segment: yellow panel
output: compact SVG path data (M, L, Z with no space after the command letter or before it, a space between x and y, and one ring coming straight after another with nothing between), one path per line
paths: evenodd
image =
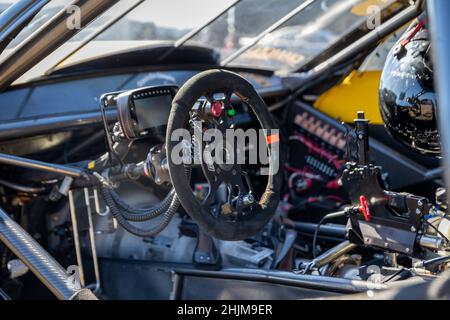
M93 161L88 164L88 169L91 170L95 169L95 161Z
M388 1L389 0L367 0L363 2L355 5L352 9L352 13L359 16L368 16L372 14L373 14L371 7L376 6L381 8L381 7L385 6ZM389 2L393 2L394 1L390 0Z
M365 72L353 71L342 83L332 88L319 97L314 106L321 111L330 116L338 120L348 123L353 123L358 111L364 111L366 114L366 118L370 119L371 124L382 125L383 123L379 109L379 98L378 94L381 75L381 71L367 71Z

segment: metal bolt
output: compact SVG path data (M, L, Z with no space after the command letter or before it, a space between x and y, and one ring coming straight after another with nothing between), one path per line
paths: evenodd
M243 204L247 206L248 205L254 204L255 200L252 194L247 194L249 195L244 196L242 199Z
M423 206L423 203L420 199L417 203L418 206L421 207Z
M416 214L419 215L423 212L419 209L416 209Z
M417 230L413 225L411 228L411 232L414 232L414 234Z
M386 248L389 248L389 243L385 242L387 243L384 244Z

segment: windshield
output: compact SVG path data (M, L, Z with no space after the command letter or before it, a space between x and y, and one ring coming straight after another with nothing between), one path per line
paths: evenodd
M2 13L4 11L16 1L12 0L0 0L0 13Z
M236 66L276 71L295 71L325 50L358 30L358 38L370 30L368 22L377 11L395 13L407 6L410 1L378 0L230 0L136 0L126 1L122 0L35 67L15 83L20 83L50 73L54 70L73 64L122 51L132 50L144 46L172 44L176 47L188 45L211 47L219 54L222 65ZM8 47L0 58L14 51L15 47L46 22L60 10L67 10L71 0L53 0L45 7Z
M393 4L399 4L399 1L388 1L328 0L311 2L305 9L263 37L253 46L241 54L224 60L228 65L287 71L298 69L305 63L347 35L362 27L367 30L367 20L371 11L369 5L380 5L380 9L384 9Z

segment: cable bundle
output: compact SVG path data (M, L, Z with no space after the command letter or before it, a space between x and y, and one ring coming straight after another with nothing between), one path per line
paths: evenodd
M156 206L148 208L137 208L129 205L122 200L119 194L111 188L106 186L101 188L101 194L106 204L110 209L113 216L124 229L136 236L141 237L154 237L164 230L168 225L176 213L180 205L175 189L173 188L163 200ZM129 222L142 222L152 220L159 217L161 217L160 221L149 229L142 229ZM191 170L189 169L187 172L188 179L190 179Z

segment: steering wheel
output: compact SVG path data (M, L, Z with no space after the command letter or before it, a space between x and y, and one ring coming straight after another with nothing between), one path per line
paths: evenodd
M223 70L209 70L195 76L185 83L174 98L168 122L166 146L168 159L168 165L171 181L181 203L185 210L205 233L215 238L223 240L242 240L253 236L260 232L273 216L279 203L282 180L282 175L279 169L280 153L280 140L278 130L273 119L264 102L250 83L235 73ZM203 200L194 194L186 173L186 163L180 163L173 159L172 152L180 149L180 142L192 146L192 142L182 138L173 139L172 134L178 129L192 128L193 118L199 120L209 128L215 128L225 136L227 129L234 129L234 110L231 104L231 96L235 95L252 110L261 127L264 137L264 143L269 156L268 163L267 186L259 201L255 201L250 179L235 160L230 164L212 163L202 157L200 166L209 186L207 195ZM213 208L213 201L223 188L229 193ZM204 108L194 106L199 104L202 98L210 113L206 114ZM208 149L208 143L200 142L204 148ZM228 154L227 145L224 146L224 154ZM189 153L194 157L192 150L188 149ZM232 110L231 114L225 110ZM217 96L222 96L218 101Z

